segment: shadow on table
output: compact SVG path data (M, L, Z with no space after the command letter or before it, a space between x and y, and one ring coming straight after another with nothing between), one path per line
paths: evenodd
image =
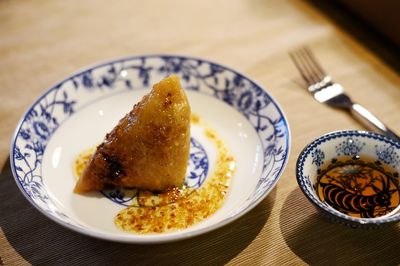
M398 73L400 73L400 55L398 52L399 48L393 40L391 40L371 26L356 14L347 8L344 4L340 3L341 1L329 1L307 0L307 2L316 8L325 15L340 28L355 38L373 53L379 57L389 65L392 69ZM302 3L297 6L301 7L303 3L299 1L294 3ZM385 1L381 4L391 4L389 3L384 3ZM377 16L380 10L377 10Z
M299 188L295 188L286 199L280 213L280 226L282 234L287 244L293 252L307 263L313 265L398 265L400 262L400 258L397 254L400 246L400 228L397 224L373 230L357 229L352 229L340 224L334 224L330 222L324 217L319 214L312 204L308 201Z
M146 264L150 265L171 264L177 265L182 264L198 265L203 264L223 264L229 261L249 245L266 223L275 200L275 189L271 192L267 198L246 215L224 227L201 236L173 243L153 245L138 245L115 243L87 237L69 230L48 219L29 204L16 186L10 169L9 162L7 162L0 176L0 185L1 189L0 198L0 226L12 247L29 262L35 265L49 264L54 265L62 264L77 265L138 265Z

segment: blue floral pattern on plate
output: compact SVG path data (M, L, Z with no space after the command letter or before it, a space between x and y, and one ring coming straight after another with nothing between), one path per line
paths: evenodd
M164 55L154 55L125 58L101 64L80 72L71 76L54 86L45 93L33 104L22 118L18 126L11 146L10 159L14 176L22 192L31 202L35 206L49 217L59 222L68 222L68 217L56 209L44 186L41 173L43 154L50 139L60 125L80 109L101 97L106 97L112 92L149 88L153 84L159 81L160 77L175 74L181 77L183 87L188 90L197 91L223 101L242 114L251 124L261 140L263 152L263 170L256 187L244 206L239 212L251 208L267 195L276 183L282 172L287 162L290 142L288 124L280 108L270 95L259 86L244 76L228 68L202 59ZM193 154L191 162L202 159ZM193 175L202 175L200 168L195 171ZM196 185L200 185L203 181L196 181Z

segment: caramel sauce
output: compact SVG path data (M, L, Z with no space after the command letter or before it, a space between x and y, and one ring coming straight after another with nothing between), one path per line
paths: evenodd
M191 122L204 128L204 135L214 143L217 149L217 155L214 172L209 174L206 180L201 187L197 189L187 188L174 188L158 193L146 190L132 189L127 191L135 196L132 205L124 209L117 214L114 220L117 227L124 231L142 234L169 232L186 228L204 220L216 212L222 205L228 192L230 181L236 169L236 163L234 158L230 153L225 143L214 130L196 115L192 113ZM82 152L75 161L74 169L76 177L80 177L96 148L92 148L87 151Z
M368 158L355 156L356 157L348 157L334 158L329 165L322 168L317 177L316 187L317 193L321 201L326 203L335 209L343 213L353 217L364 218L374 218L390 214L396 210L400 203L400 193L399 188L398 173L388 166L379 161L374 161Z

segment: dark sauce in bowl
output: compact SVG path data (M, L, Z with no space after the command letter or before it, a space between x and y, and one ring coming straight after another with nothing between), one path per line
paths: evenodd
M354 156L354 157L345 156L332 159L330 163L318 171L317 179L315 186L319 199L329 205L333 208L349 216L361 218L374 218L384 216L396 212L400 202L399 175L397 171L384 163L367 157Z

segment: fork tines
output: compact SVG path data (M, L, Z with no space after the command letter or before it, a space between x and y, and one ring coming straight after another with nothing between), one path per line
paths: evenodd
M308 86L312 86L324 81L329 78L321 66L316 59L314 55L311 50L307 47L303 47L299 49L289 53L290 56L294 63L296 67L299 71L304 80L307 82Z

